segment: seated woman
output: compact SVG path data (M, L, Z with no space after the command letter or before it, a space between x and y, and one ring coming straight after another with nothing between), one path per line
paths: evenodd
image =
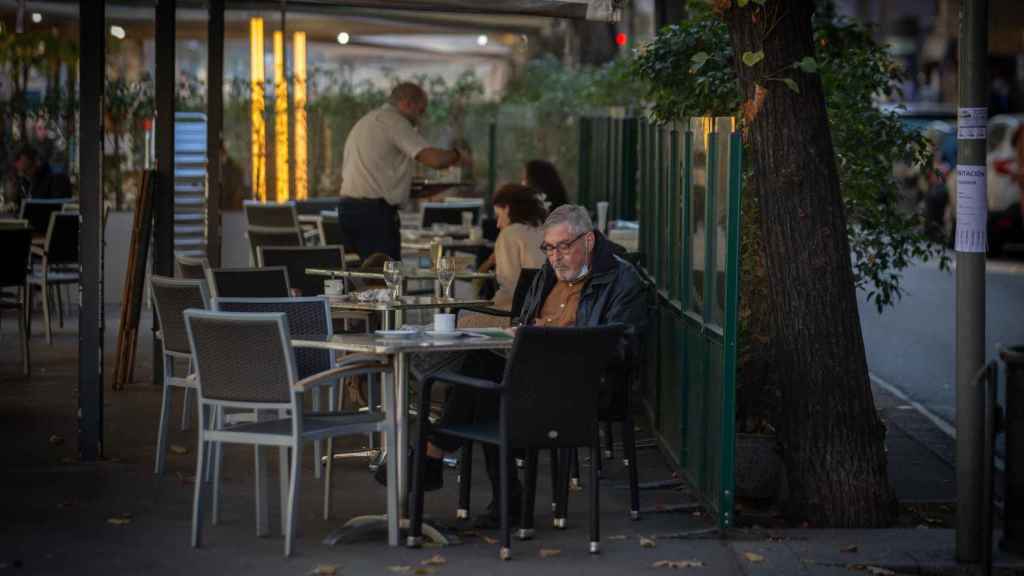
M494 297L495 307L507 310L511 308L513 294L522 268L540 268L547 259L539 247L543 242L543 233L541 228L547 213L540 201L535 190L518 184L505 184L495 195L493 201L494 210L500 232L495 244L494 253L494 266L498 287Z
M527 162L524 167L524 177L522 183L542 194L548 213L568 202L567 192L556 168L550 161L536 159Z

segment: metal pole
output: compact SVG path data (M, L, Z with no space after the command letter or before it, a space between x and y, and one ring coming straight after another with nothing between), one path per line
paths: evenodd
M102 138L102 98L105 73L105 2L80 0L80 100L81 135L80 158L80 224L81 306L79 318L79 383L78 444L80 460L93 461L103 456L103 376L101 303L103 296L101 281L102 223L103 204L101 148Z
M981 560L982 536L982 460L983 410L984 402L980 389L972 385L974 377L984 364L985 340L985 257L987 209L985 176L988 87L988 0L961 0L960 28L959 107L957 169L958 175L956 266L956 381L957 385L956 412L956 473L958 497L957 512L956 557L960 562L977 562Z
M152 274L173 276L174 224L174 125L175 103L175 70L176 0L158 0L156 11L156 67L155 74L157 189L153 204L154 212L154 246L152 262ZM154 308L153 319L154 338L153 369L153 384L162 384L162 374L160 344L155 334L158 324Z
M207 210L207 256L212 267L219 267L221 260L221 200L223 192L221 151L223 124L223 65L224 43L224 0L210 0L209 9L208 43L207 137L207 161L208 187Z

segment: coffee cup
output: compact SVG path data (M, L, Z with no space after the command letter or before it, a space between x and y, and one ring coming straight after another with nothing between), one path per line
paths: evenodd
M344 279L329 279L324 281L324 295L340 295L344 294Z
M445 313L438 313L434 315L434 332L452 332L455 330L456 318L455 314Z

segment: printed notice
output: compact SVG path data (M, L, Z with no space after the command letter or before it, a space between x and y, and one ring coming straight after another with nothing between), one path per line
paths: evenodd
M975 165L958 165L957 169L955 250L959 252L987 252L987 218L988 217L986 191L986 167Z
M987 138L987 133L988 111L986 107L981 107L977 108L958 108L958 121L957 140L974 140Z

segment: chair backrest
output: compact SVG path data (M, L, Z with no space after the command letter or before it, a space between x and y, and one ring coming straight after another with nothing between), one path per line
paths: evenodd
M504 382L508 389L510 404L510 434L513 445L518 447L552 445L572 446L589 445L592 441L597 423L597 397L599 384L626 328L622 324L594 327L574 327L562 328L523 326L517 330L516 339L506 365Z
M208 269L207 274L208 285L213 297L262 298L286 298L291 296L287 273L285 267L266 267L264 268L230 268Z
M50 264L73 264L79 262L79 232L80 218L78 213L62 212L57 211L50 214L50 222L47 232L45 251Z
M329 246L284 247L266 246L261 246L258 251L258 266L283 266L287 269L290 287L294 289L298 289L303 296L314 296L323 294L324 277L310 275L306 273L306 268L323 268L339 270L344 269L344 249L340 246Z
M161 331L164 351L182 354L190 354L190 348L183 314L186 309L206 309L210 305L205 280L189 279L178 279L154 275L150 278L153 299Z
M435 223L441 223L455 225L462 225L462 220L461 213L465 211L473 212L473 223L475 224L479 222L482 203L474 202L428 202L421 205L421 211L422 215L421 224L423 228L429 228Z
M50 221L50 214L54 212L60 212L64 204L72 200L69 198L55 198L53 199L28 199L24 200L21 206L19 218L30 221L28 222L36 234L46 234Z
M0 226L0 244L3 248L0 252L0 287L24 286L28 270L33 230L24 224L19 226L11 225Z
M510 311L513 319L517 318L520 316L524 302L531 286L539 270L536 268L522 268L513 294L513 298Z
M274 298L218 298L213 299L213 309L226 312L266 313L275 312L283 313L288 317L289 337L320 337L327 338L333 335L330 308L325 297ZM298 379L304 378L334 367L334 353L329 350L306 348L294 349L297 374Z
M299 228L296 206L293 202L289 202L277 204L271 203L262 203L255 201L245 201L243 206L246 217L247 227L268 228Z
M296 210L299 215L319 215L323 211L336 209L340 201L338 196L328 197L311 198L304 200L295 201Z
M263 314L219 312L189 309L184 315L198 380L200 398L204 401L218 401L229 405L274 404L279 406L292 403L291 385L296 381L295 361L288 337L287 319L284 313L269 313Z
M210 267L207 258L203 257L195 257L182 254L175 254L175 262L179 278L190 279L201 279L205 281L207 277L206 270Z
M260 247L265 246L274 246L295 247L302 246L302 237L301 233L297 228L293 229L289 228L251 228L246 231L249 240L253 263L258 263L258 252Z

